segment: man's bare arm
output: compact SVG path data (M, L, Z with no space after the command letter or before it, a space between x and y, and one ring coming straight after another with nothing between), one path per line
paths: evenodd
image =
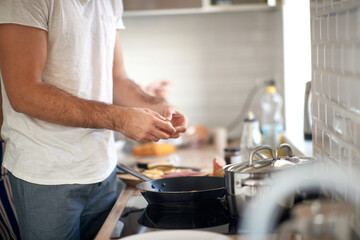
M150 95L145 92L140 86L128 78L125 70L122 49L119 37L119 31L117 31L116 38L115 48L114 53L113 76L114 86L113 90L114 96L114 103L120 105L130 107L136 106L139 107L150 107L154 104L162 102L164 100Z
M57 124L76 127L95 128L105 128L123 132L129 137L137 141L151 141L169 137L156 129L165 129L169 132L175 131L168 123L152 113L141 110L122 107L78 98L54 86L47 84L42 81L42 72L46 61L47 53L47 32L40 29L13 24L0 24L0 66L6 92L12 108L16 111L39 119ZM144 127L145 129L135 131L137 126L131 125L133 120L139 118L148 118Z
M170 121L177 131L176 133L170 136L175 138L179 137L181 133L185 132L188 124L188 119L165 101L164 99L158 97L152 96L147 93L138 85L134 82L128 78L125 70L121 45L119 36L119 32L117 32L116 37L116 41L114 53L113 76L114 87L113 91L114 100L114 104L117 104L130 107L134 106L147 108L157 112Z

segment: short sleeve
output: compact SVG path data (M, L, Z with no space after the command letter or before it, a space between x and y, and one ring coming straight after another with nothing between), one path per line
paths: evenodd
M48 24L50 9L50 0L0 0L0 24L10 23L39 28L48 31Z
M123 22L123 4L122 0L112 0L113 2L114 13L116 18L116 29L125 29L125 26Z

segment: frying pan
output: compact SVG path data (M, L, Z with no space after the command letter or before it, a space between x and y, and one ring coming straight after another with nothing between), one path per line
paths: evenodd
M196 205L211 201L219 201L223 199L225 195L225 182L223 177L199 176L192 176L157 179L153 179L137 171L122 164L118 164L118 168L144 181L144 182L137 184L136 186L150 205L160 205L164 206L169 205L169 206L186 204Z

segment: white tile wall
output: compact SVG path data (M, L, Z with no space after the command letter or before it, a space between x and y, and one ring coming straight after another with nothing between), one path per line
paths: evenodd
M312 110L314 141L313 140L314 154L321 161L323 168L322 170L326 173L326 166L333 165L341 167L345 169L349 175L360 175L360 61L360 0L311 0L312 66L312 89L313 95ZM339 192L347 194L347 189L339 189Z
M256 83L268 78L276 78L281 94L283 90L283 68L282 15L280 10L269 11L197 14L159 16L125 17L124 21L127 29L120 33L123 44L125 63L129 76L138 82L145 85L157 79L171 79L175 85L169 101L189 116L190 124L202 124L211 128L228 125L237 115L240 111L248 92ZM258 103L255 99L251 107L258 116L260 112ZM229 134L241 138L237 134L239 128Z

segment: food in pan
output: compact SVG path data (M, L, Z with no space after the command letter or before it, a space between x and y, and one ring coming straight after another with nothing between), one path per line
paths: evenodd
M182 168L171 166L165 166L161 165L156 167L142 171L140 171L144 174L154 179L168 178L173 177L198 176L203 176L207 175L207 173L190 168ZM127 185L134 186L142 181L135 177L129 174L125 174L121 173L117 176L124 181Z
M173 168L156 167L155 168L144 170L143 173L151 178L155 179L173 177L191 176L198 175L204 175L204 173L200 171L195 171L192 169L187 169L172 167Z

